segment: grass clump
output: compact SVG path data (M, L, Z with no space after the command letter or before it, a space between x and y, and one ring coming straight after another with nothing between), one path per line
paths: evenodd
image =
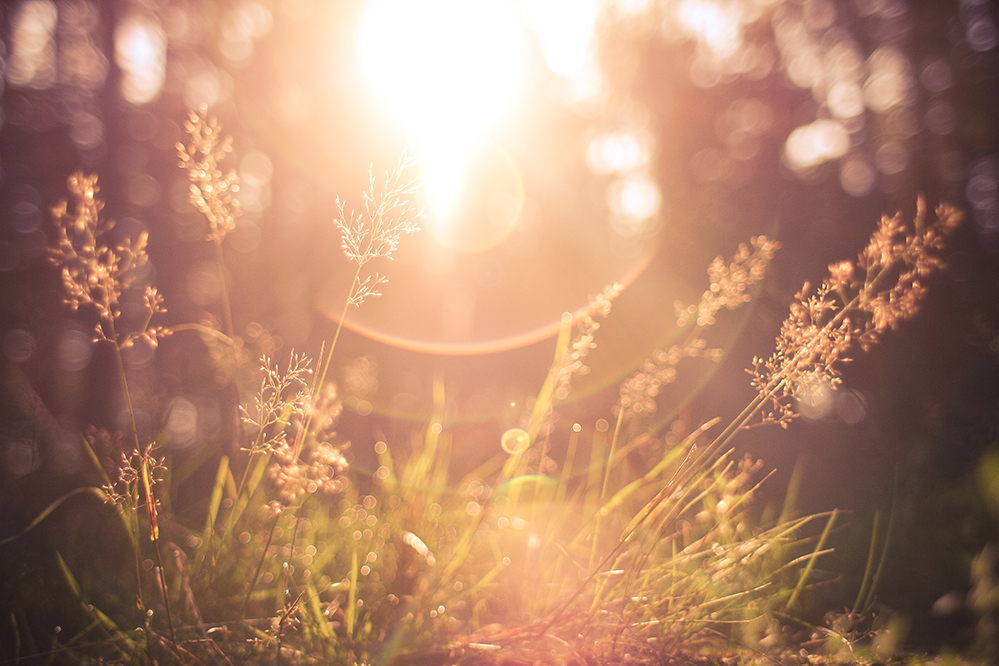
M553 417L596 345L596 333L622 288L612 284L577 314L563 318L550 371L521 426L503 434L502 453L457 479L453 472L454 433L447 422L443 384L435 383L430 419L406 441L376 442L377 469L370 478L353 473L337 429L343 406L329 373L347 311L378 295L386 276L368 270L375 259L390 259L404 235L418 231L416 154L408 149L380 185L371 173L362 213L354 215L339 199L337 226L346 258L356 266L335 332L318 363L293 351L283 363L262 355L257 394L242 399L243 438L235 454L216 456L213 481L194 521L163 509L177 492L170 453L138 432L122 351L135 344L155 345L171 333L195 329L214 345L237 346L226 296L223 332L199 325L152 326L164 303L155 287L141 285L147 235L109 245L95 176L75 175L68 181L74 209L62 203L54 211L57 239L50 258L61 268L67 305L95 312L94 340L110 344L117 357L121 391L132 419L128 433L91 432L83 438L103 484L87 489L118 509L127 539L136 601L98 609L80 572L59 556L61 576L87 613L71 641L54 643L53 653L86 663L519 663L667 663L681 655L739 652L746 659L807 648L782 632L815 583L810 576L839 518L837 512L796 518L790 505L775 519L761 521L751 509L762 463L736 454L731 442L743 429L760 424L790 426L796 400L840 381L840 366L917 312L946 240L961 218L956 210L942 205L931 220L922 200L913 223L885 216L856 261L835 263L818 289L802 288L782 326L772 356L754 359L750 381L757 394L731 423L648 425L663 387L674 381L686 358L721 359L708 336L719 315L748 303L780 245L762 235L710 264L708 286L696 305L675 304L679 343L654 353L620 388L613 428L584 437L578 424L566 430ZM205 215L223 276L222 242L236 224L235 177L218 167L230 145L204 110L189 117L189 144L177 148L191 182L191 202ZM876 576L865 578L855 611L868 609ZM122 315L124 293L142 287L142 296L127 318ZM622 463L635 452L652 463L640 474ZM41 523L68 495L40 515L27 529ZM554 441L567 445L556 459Z

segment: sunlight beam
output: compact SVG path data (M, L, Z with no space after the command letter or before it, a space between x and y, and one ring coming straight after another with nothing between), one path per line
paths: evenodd
M512 105L522 79L524 36L515 10L508 0L372 0L365 11L360 31L359 46L362 71L396 117L420 142L426 157L426 185L433 205L445 212L453 207L462 190L462 175L470 148L479 140L485 128L499 120Z

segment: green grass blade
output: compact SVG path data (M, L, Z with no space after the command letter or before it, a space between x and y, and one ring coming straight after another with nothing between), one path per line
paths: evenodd
M527 430L532 444L552 405L555 388L555 381L562 366L563 360L570 344L573 321L571 317L564 317L561 323L558 336L552 365L535 401Z
M271 453L251 455L250 462L251 467L246 476L246 483L239 495L235 498L233 508L227 518L223 536L231 534L236 523L244 512L262 479L271 458Z
M199 572L202 562L210 553L213 565L215 558L214 532L219 510L229 471L229 458L222 455L217 472L215 482L213 486L208 504L206 520L202 536L202 540L195 557L194 573Z
M829 551L823 551L824 546L838 515L838 510L833 510L816 546L809 559L808 563L802 573L794 590L785 607L785 612L790 611L793 607L811 572L817 559L818 555Z
M346 633L349 638L353 638L354 629L356 621L357 609L357 605L356 600L357 596L358 562L358 555L356 545L352 551L350 578L350 585L348 591L348 602L345 614Z
M111 637L118 652L126 659L137 650L138 645L123 632L114 621L100 610L87 602L80 586L60 552L56 554L59 566L71 590L82 606L85 612L94 617ZM120 645L124 643L125 649Z
M0 540L0 546L7 544L23 536L36 527L41 523L66 500L76 495L83 494L93 494L104 502L106 501L108 496L102 488L90 487L81 487L73 490L63 495L52 502L40 513L35 517L29 525L20 532L4 539Z
M880 558L864 603L860 610L865 613L869 611L874 602L874 597L882 574L889 550L895 519L895 503L893 502L889 516L888 524L886 529Z
M335 640L335 634L322 609L320 603L320 595L311 580L306 583L306 595L308 598L308 607L313 618L310 624L322 640L327 643L331 642Z
M80 439L87 454L91 462L100 475L104 485L109 486L113 485L108 475L104 469L86 437L81 435Z

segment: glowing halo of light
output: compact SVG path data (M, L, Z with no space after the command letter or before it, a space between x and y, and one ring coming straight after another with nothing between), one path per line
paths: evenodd
M430 206L423 227L441 246L461 252L479 252L498 245L510 234L522 216L525 200L525 190L521 171L510 153L494 142L484 139L475 143L466 154L459 182L446 182L451 174L435 171L436 167L449 172L456 164L424 153L422 168ZM450 191L442 193L434 189L442 187Z
M524 80L524 32L511 0L370 0L364 12L358 34L358 49L361 71L394 117L420 145L425 195L435 215L438 240L454 235L451 226L460 215L461 200L468 187L469 173L477 156L481 157L481 137L511 106ZM478 250L498 243L500 239L465 239L466 249L460 241L456 249Z
M561 325L562 312L553 313L550 320L539 325L526 326L521 330L507 335L486 337L467 341L447 341L420 339L400 333L386 331L374 324L358 320L358 310L350 309L343 323L344 328L373 341L399 349L437 356L476 356L500 353L529 346L558 335ZM647 269L658 252L658 241L650 244L649 250L626 274L615 280L625 289L631 284ZM339 295L335 298L323 298L320 294L315 306L319 312L333 322L337 322L342 308L342 300ZM592 308L590 303L585 303L575 309L573 316L577 319Z
M401 121L418 135L474 136L504 111L514 97L522 75L524 35L512 3L506 0L371 0L364 11L358 38L358 49L363 72Z
M510 455L521 454L527 451L531 443L531 438L528 432L520 428L511 428L503 433L500 440L500 443L503 450Z
M535 489L540 490L546 497L538 499L550 499L557 490L558 482L555 478L545 475L530 474L513 477L493 490L496 495L522 495L533 499Z

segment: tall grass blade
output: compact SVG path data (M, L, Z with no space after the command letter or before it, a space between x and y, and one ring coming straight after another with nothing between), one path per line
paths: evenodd
M105 614L99 609L87 602L80 586L61 553L57 552L56 555L59 566L72 592L80 603L87 614L93 616L113 640L115 649L127 660L130 656L135 654L139 645L125 633Z
M214 567L216 563L215 540L215 526L229 472L229 460L228 456L222 456L219 465L208 503L206 521L203 530L201 543L196 556L194 568L195 574L199 571L202 563L207 556L210 560L210 564Z
M547 377L535 401L530 418L527 430L533 443L553 403L556 382L571 340L572 325L573 321L571 317L563 316L556 343L554 358Z
M76 495L83 494L92 494L104 502L107 500L107 495L101 488L91 487L81 487L68 492L52 502L40 513L36 516L28 526L18 533L0 540L0 547L25 535L40 524L66 500Z
M346 631L348 638L353 638L357 614L357 593L359 568L358 563L358 553L356 545L352 550L350 575L349 579L350 583L348 590L348 597L347 608L345 614Z
M892 537L896 513L896 501L893 502L889 515L888 524L885 531L884 540L877 568L875 571L868 593L863 605L860 609L862 613L868 613L871 609L873 605L875 596L891 544Z
M801 574L797 583L785 607L785 612L790 611L794 606L810 574L819 555L827 551L823 551L824 546L838 515L838 510L833 510L821 535L812 554L809 557L808 562Z

